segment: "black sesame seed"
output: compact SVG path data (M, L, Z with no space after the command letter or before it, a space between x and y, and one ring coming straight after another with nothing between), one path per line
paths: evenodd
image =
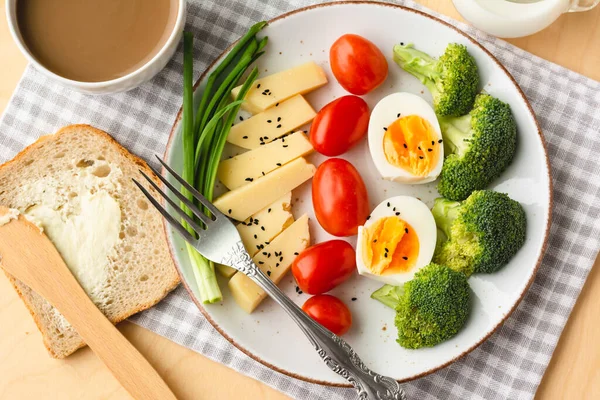
M387 127L384 127L383 130L386 131L387 131Z
M386 259L388 257L388 253L385 253L384 256Z
M268 208L268 213L272 212L271 211L271 208Z
M229 209L228 212L228 214L231 214L232 213L232 209Z
M277 122L280 122L281 121L281 117L278 117L277 120Z
M261 86L260 82L258 85L257 83L257 88L258 90Z
M271 257L271 253L268 253L267 258L270 258Z
M373 243L376 243L377 241L377 239L375 239L374 238Z
M390 202L387 202L387 207L390 207Z
M263 255L267 255L269 253L265 252L262 252Z
M253 178L249 178L251 177L247 178L246 177L245 181L252 182L253 180Z
M277 103L276 102L275 107L278 107L279 105L279 103Z
M271 243L268 241L266 241L265 244L268 245Z
M405 233L408 234L408 228L405 228Z
M281 167L283 165L280 163L276 163L277 166Z
M281 147L286 148L288 147L288 145L284 145Z
M294 256L295 254L296 256L300 254L298 252L294 252Z
M280 264L278 263L276 263L276 267L279 267Z
M270 276L271 276L271 271L267 271L267 275Z
M357 299L358 298L354 297L350 299L353 301L356 301Z
M385 253L386 252L389 252L388 248L384 248Z
M248 139L248 136L243 136L243 139Z
M265 231L265 227L263 226L261 226L261 230L264 231Z
M405 144L407 143L403 144L403 146L406 150L407 148L407 144Z
M402 46L404 46L404 43L402 42L399 44Z
M435 141L430 142L433 144L431 145L435 145Z
M264 176L265 175L264 171L261 171L262 175Z
M370 215L369 216L368 215L366 219L367 221L372 217Z
M265 142L261 142L260 145L265 145Z
M280 124L278 124L276 128L280 128L283 126Z
M401 115L401 113L398 113L397 116L398 119Z
M398 216L400 215L400 212L396 212L395 215Z
M395 212L396 211L396 207L393 207L393 211Z
M405 260L408 260L408 257L405 256L401 257Z
M443 141L444 140L440 139L439 138L438 143L442 143Z
M283 257L282 255L279 259L280 263L281 262L283 261Z
M254 235L254 239L257 239L257 235L255 233Z
M432 148L428 148L428 152L432 152L433 149Z
M306 130L304 130L303 133L305 133L305 134L309 132Z
M272 123L272 120L267 120L267 123Z
M421 150L421 148L422 147L418 146L418 150Z
M264 136L264 139L267 140L270 138L268 136Z
M245 119L241 116L239 116L239 120L242 121Z
M261 265L265 263L263 261L259 261L259 265L260 263Z
M424 157L423 156L419 156L419 159L423 159Z

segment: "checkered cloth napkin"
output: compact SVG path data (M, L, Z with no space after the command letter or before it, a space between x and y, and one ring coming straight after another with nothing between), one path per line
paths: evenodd
M515 312L496 333L470 354L438 372L404 385L410 399L528 399L533 397L568 317L600 247L600 87L598 83L527 53L507 43L439 15L435 15L468 33L490 50L511 72L529 99L541 124L548 146L554 184L554 213L548 248L534 283ZM151 161L152 154L164 152L171 125L181 104L182 82L182 54L180 50L164 71L150 82L132 91L118 95L94 97L73 92L50 81L31 67L27 68L0 123L0 161L6 161L41 135L73 123L89 123L109 132L131 151ZM269 385L294 398L338 400L355 398L354 390L326 387L307 383L279 374L250 359L217 333L192 303L184 289L180 287L154 308L132 318L133 322ZM189 1L187 28L203 39L196 42L196 76L224 49L253 23L311 3L303 0L224 0L216 2ZM428 12L410 1L398 2Z

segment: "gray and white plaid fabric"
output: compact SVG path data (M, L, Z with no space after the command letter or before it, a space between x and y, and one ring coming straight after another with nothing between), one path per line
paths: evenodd
M548 249L534 283L516 311L496 333L473 352L445 369L404 385L410 399L528 399L533 397L561 333L600 247L600 92L600 83L550 63L465 25L436 15L467 32L486 47L509 69L531 102L545 135L553 172L554 190L554 213ZM150 82L137 89L119 95L95 97L78 94L55 84L28 66L0 123L0 161L6 161L42 134L53 132L65 124L89 123L109 132L131 151L149 160L153 154L164 152L170 128L181 103L182 81L182 54L180 50L163 72ZM310 384L281 375L250 359L218 334L195 307L181 286L154 308L132 318L134 322L275 388L294 398L338 400L355 398L354 391ZM196 76L224 49L253 23L311 3L305 0L224 0L217 2L189 1L187 28L203 39L196 41ZM409 1L399 3L430 12Z

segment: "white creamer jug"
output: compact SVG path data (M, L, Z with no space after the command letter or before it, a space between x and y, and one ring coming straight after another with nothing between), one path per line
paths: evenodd
M453 0L455 6L459 13L471 24L477 28L498 37L511 38L526 36L538 32L553 23L562 13L569 12L586 11L596 6L600 0Z

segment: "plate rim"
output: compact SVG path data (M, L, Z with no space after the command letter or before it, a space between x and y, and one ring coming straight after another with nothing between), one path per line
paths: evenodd
M547 248L553 213L552 212L554 203L552 173L548 155L548 148L538 120L529 101L521 88L510 72L504 66L489 50L468 34L450 23L423 11L402 5L380 1L358 0L344 0L335 2L310 5L289 11L268 20L268 25L293 15L319 8L332 7L342 5L371 5L381 7L390 7L417 14L441 24L455 31L483 51L506 75L516 88L518 94L524 102L530 115L535 123L538 135L541 141L546 163L547 171L549 199L545 231L542 245L534 268L518 299L498 323L477 342L457 356L450 360L426 371L396 381L400 383L405 383L426 376L444 368L459 360L477 348L496 332L513 313L522 301L532 284L540 267ZM313 379L276 366L261 358L244 347L225 332L206 310L186 281L180 266L176 259L173 240L169 240L169 227L163 217L163 228L167 239L169 251L177 270L182 284L199 310L211 325L230 343L243 353L268 368L285 375L305 382L333 387L352 388L353 386L349 384ZM239 39L233 42L214 59L202 73L193 85L194 95L199 86L213 68L237 43ZM183 104L177 114L171 129L163 157L163 161L168 162L167 157L170 153L171 146L175 136L175 132L180 124L183 110ZM162 166L161 173L165 173L166 169Z

